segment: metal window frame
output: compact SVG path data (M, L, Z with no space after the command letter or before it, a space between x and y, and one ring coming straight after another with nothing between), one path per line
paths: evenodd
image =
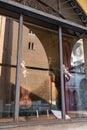
M59 26L59 38L58 36L59 42L59 52L60 66L60 75L61 89L61 102L62 114L62 118L65 119L65 98L64 85L64 80L63 67L63 54L62 41L62 28L63 27Z
M20 16L19 26L18 35L18 40L17 53L17 63L16 76L16 90L15 103L15 108L14 119L16 123L18 123L19 113L19 104L20 90L20 66L21 62L22 48L22 39L23 25L23 16L21 13Z
M59 41L60 57L60 61L61 77L61 88L62 92L61 90L62 98L62 118L65 119L65 104L64 89L63 72L62 66L63 64L62 46L62 27L63 27L74 30L75 31L82 33L87 34L87 27L82 26L72 22L70 22L64 19L59 18L55 16L50 15L46 13L44 13L35 9L28 7L25 6L12 1L4 0L0 0L0 14L5 15L3 16L8 16L13 18L20 19L19 23L19 27L18 42L17 65L16 82L16 92L15 109L15 113L14 118L16 123L18 123L19 113L19 102L20 90L19 92L20 88L20 69L21 53L21 49L22 37L22 33L23 19L26 23L27 22L41 26L45 27L46 28L53 29L54 31L58 31L58 27L59 29Z

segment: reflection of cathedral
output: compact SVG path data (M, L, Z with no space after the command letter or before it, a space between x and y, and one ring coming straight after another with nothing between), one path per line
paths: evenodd
M82 87L83 91L85 91L87 90L83 88L86 86L86 83L83 82L84 78L86 81L85 77L84 62L84 57L83 44L83 40L81 39L77 41L72 50L71 57L71 67L69 67L67 71L66 70L68 76L66 78L66 73L65 74L65 78L69 79L67 80L65 80L65 86L66 90L65 88L66 98L66 111L72 111L79 110L83 110L82 106L86 107L86 104L84 104L81 98L82 93L81 89ZM84 100L86 99L84 96Z

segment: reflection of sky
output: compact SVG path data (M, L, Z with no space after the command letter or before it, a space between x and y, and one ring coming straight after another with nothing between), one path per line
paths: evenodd
M71 55L71 65L73 66L76 65L74 66L79 65L83 63L84 63L84 56L83 43L83 39L81 39L77 41L73 48Z

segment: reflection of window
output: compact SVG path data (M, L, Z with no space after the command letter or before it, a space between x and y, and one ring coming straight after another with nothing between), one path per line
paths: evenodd
M30 50L34 50L34 43L33 42L29 42L28 45L28 49Z

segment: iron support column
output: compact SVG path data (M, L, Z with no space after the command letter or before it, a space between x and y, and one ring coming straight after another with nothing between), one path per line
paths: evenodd
M14 117L16 124L18 122L19 112L19 103L20 89L20 66L21 60L21 56L22 52L21 54L22 50L22 36L23 22L23 16L24 15L20 14L20 20L19 25L18 36L18 40L17 53L17 64L16 77L16 91L15 104L15 117Z
M63 56L62 43L62 29L60 25L59 28L59 46L60 60L60 76L61 80L60 78L61 82L61 97L62 111L62 118L65 119L65 100L64 87L64 80L63 67Z

